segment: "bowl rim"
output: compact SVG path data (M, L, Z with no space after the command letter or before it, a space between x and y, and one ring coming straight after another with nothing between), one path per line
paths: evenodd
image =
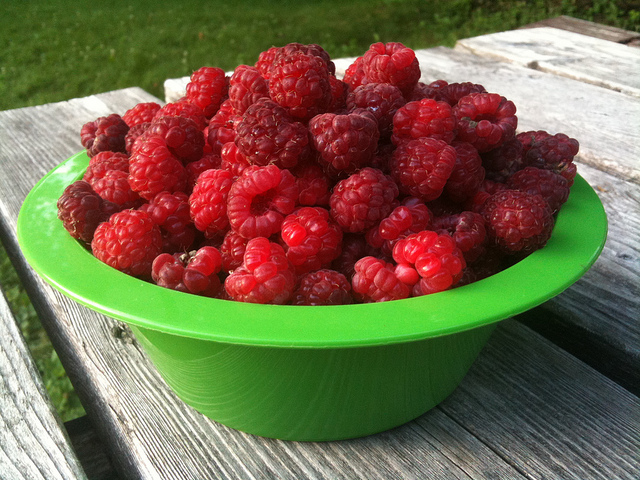
M48 172L29 192L19 212L17 228L18 242L28 263L48 283L65 295L83 305L108 316L136 326L197 339L244 345L299 348L332 348L374 346L420 340L454 333L490 324L523 312L557 295L574 283L591 267L603 249L607 234L606 214L598 195L581 176L577 175L568 200L559 212L552 236L547 245L514 265L490 277L455 289L415 298L377 303L330 306L261 305L208 298L167 289L125 274L99 261L66 231L57 216L57 201L66 186L82 177L90 159L82 150Z

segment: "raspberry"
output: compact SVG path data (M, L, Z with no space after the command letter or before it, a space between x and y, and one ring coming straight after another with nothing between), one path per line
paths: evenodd
M349 110L360 108L366 109L372 113L376 119L381 137L387 137L391 134L393 117L398 109L403 106L406 102L399 88L390 84L370 83L372 84L362 85L356 88L347 95L346 101L346 105Z
M379 170L369 167L365 167L349 177L338 182L335 186L329 202L331 215L345 232L358 233L364 232L372 227L389 214L395 206L396 197L399 193L398 188L394 181Z
M393 118L393 133L391 139L395 145L418 138L428 137L441 140L449 144L453 139L455 134L456 121L449 104L431 99L423 99L419 101L410 102L398 109Z
M309 123L309 131L312 136L315 147L320 154L319 162L328 174L335 177L342 173L350 174L359 168L367 164L376 150L379 137L378 126L376 119L369 111L361 109L347 114L326 113L315 116Z
M449 103L453 107L458 103L460 99L472 93L487 93L486 89L481 85L470 82L464 82L460 83L450 83L443 87L439 92L442 101Z
M397 182L402 192L420 198L425 201L432 201L440 196L454 168L457 156L455 149L443 141L427 137L423 137L400 144L393 153L391 167L391 175Z
M155 102L147 102L143 103L139 103L132 108L126 111L122 118L130 128L143 123L147 123L152 122L157 112L157 111L161 109L161 105Z
M140 207L139 210L146 212L155 223L160 227L163 239L163 252L173 253L186 251L193 245L195 238L195 230L191 220L189 206L189 198L184 192L176 192L172 194L167 192L161 192L148 202Z
M133 151L134 145L137 140L146 130L151 124L149 121L144 123L138 124L131 127L125 137L125 148L126 152L130 154Z
M413 101L419 101L426 98L433 99L437 101L447 101L442 93L444 89L449 83L444 80L437 80L427 85L422 82L418 82L412 91L406 97L408 102Z
M391 143L387 143L379 142L376 152L369 163L369 166L376 168L382 171L386 174L390 174L390 168L392 157L396 147Z
M125 122L119 115L115 113L105 117L100 117L93 121L85 123L81 129L81 142L83 146L87 150L87 154L90 158L101 151L126 152L125 137L129 130L129 126Z
M248 108L236 128L236 135L235 142L240 152L244 154L252 165L263 165L274 164L282 168L292 168L302 159L306 158L310 152L310 148L307 128L299 122L293 120L284 108L267 98L261 98Z
M516 108L513 103L498 94L490 93L472 93L460 99L453 109L453 113L456 118L458 131L457 136L459 140L471 143L481 152L485 152L499 146L514 137L517 125Z
M574 179L577 173L577 168L573 161L579 150L579 145L578 141L562 133L558 133L531 143L524 157L524 165L550 170L560 174L568 180L569 188L573 185Z
M503 183L515 172L521 169L523 164L522 152L523 148L521 143L516 137L498 147L481 154L482 162L486 172L486 178L498 182Z
M173 117L163 116L154 120L145 132L145 136L157 136L162 138L170 152L184 163L198 160L203 156L204 138L202 131L198 127L193 120L183 117Z
M90 159L89 164L82 178L90 184L104 176L109 170L119 170L127 173L129 169L129 157L126 153L105 151L97 154Z
M128 182L129 170L129 157L125 153L104 151L100 152L90 159L89 165L83 177L102 198L117 205L122 209L127 208L136 208L141 202L139 195L132 190Z
M463 213L435 218L433 222L433 230L446 232L451 235L454 240L456 245L462 252L467 264L475 262L485 251L486 235L486 231L483 217L480 214L468 211L464 211Z
M206 238L211 238L227 230L229 223L227 215L227 203L230 189L233 183L233 177L228 171L220 169L211 169L202 173L198 178L188 201L190 209L190 213L196 228L204 233Z
M365 241L364 235L345 233L343 237L342 250L340 254L332 263L331 268L343 274L347 279L351 279L355 273L354 266L357 261L366 256L377 256L381 255L380 250L373 247Z
M297 204L307 206L314 206L319 205L328 206L331 192L330 191L331 182L320 166L314 163L311 163L299 166L291 171L295 178L299 193Z
M295 272L299 274L328 267L332 261L340 255L343 233L339 226L330 219L328 211L320 207L302 207L286 217L282 224L281 234L287 258L294 268Z
M413 50L398 42L393 42L385 43L379 42L371 45L363 57L362 64L362 68L367 79L368 83L389 83L396 86L404 93L408 94L413 90L419 79L421 74L418 61Z
M203 66L191 74L190 81L186 87L186 96L189 102L199 107L203 112L206 118L210 118L216 113L219 108L221 103L226 99L228 92L228 80L224 71L220 68Z
M275 233L279 232L284 217L294 210L298 192L293 175L287 170L282 170L273 164L265 167L252 166L245 169L240 177L233 183L228 196L227 212L231 228L238 233L248 238L259 237L268 237Z
M92 252L96 258L110 266L130 275L143 278L150 277L153 260L162 252L162 236L159 228L146 212L135 210L123 210L112 215L107 222L101 223L96 230L91 245Z
M269 85L269 92L272 100L286 108L291 116L302 121L307 121L317 114L325 112L332 101L331 88L329 78L329 71L326 64L321 58L299 52L289 55L277 56L270 72Z
M335 75L335 65L330 59L329 55L319 44L310 44L290 43L282 47L272 47L260 54L255 66L265 79L269 79L271 74L271 70L276 59L280 57L294 54L298 52L318 57L323 61L326 66L328 71L331 75Z
M523 169L513 174L507 181L507 187L511 189L523 191L533 195L537 194L544 198L549 205L553 213L558 211L568 198L570 191L569 183L567 179L560 174L553 171L532 167L526 167Z
M481 184L477 193L466 201L464 205L465 210L474 211L472 212L480 213L486 200L493 194L507 189L506 183L497 182L487 179L485 179Z
M295 276L287 260L283 248L279 245L259 236L250 240L247 244L242 265L231 273L226 279L224 284L227 294L236 301L265 304L284 304L288 302L293 292L295 280Z
M372 246L380 248L384 254L391 256L393 247L398 240L407 236L427 229L431 227L432 218L432 214L428 207L420 200L414 197L407 197L400 206L396 207L392 212L367 234L367 239Z
M291 305L342 305L352 303L351 289L351 285L344 275L334 270L326 269L322 269L314 272L310 272L301 277L299 286L293 294L291 301Z
M485 170L482 164L482 159L474 146L466 142L455 141L452 145L456 151L456 161L452 172L444 188L444 192L449 200L458 203L462 203L476 194L480 187L485 177Z
M188 101L183 97L183 99L178 101L166 104L156 112L155 116L151 121L155 120L162 117L184 117L192 120L201 131L207 126L207 118L200 107Z
M197 161L188 163L185 168L187 172L188 180L188 189L191 191L197 180L200 174L207 170L222 168L222 160L220 156L212 154L207 154Z
M157 285L179 291L210 297L216 297L221 290L221 283L218 274L221 268L221 254L215 247L205 246L193 252L173 255L166 253L160 255L155 258L152 265L152 279Z
M239 65L235 70L229 81L229 101L235 113L241 115L245 112L248 107L254 103L260 98L269 97L269 90L267 81L261 75L257 68L244 65Z
M220 168L229 171L234 179L238 178L250 164L245 155L241 153L234 142L229 142L222 147L221 154L221 163Z
M171 192L185 190L187 182L187 174L181 162L171 153L162 137L145 133L137 140L129 162L129 183L133 191L137 192L142 198L150 200L157 194L163 191Z
M236 127L243 117L240 115L235 114L230 102L228 100L223 103L218 111L210 120L205 135L206 144L211 149L211 153L220 155L223 145L229 142L233 142L236 137Z
M451 236L445 233L439 234L433 231L427 230L408 236L397 241L393 249L393 258L399 264L414 268L419 275L419 280L413 287L413 296L419 296L447 290L458 282L466 265L463 254L457 246Z
M68 231L73 238L80 240L86 243L90 243L93 237L95 230L100 223L107 221L110 215L118 210L117 206L105 201L94 191L89 183L83 180L79 180L67 186L57 202L58 217L63 223L64 228Z
M552 212L546 201L541 196L515 190L508 189L496 193L487 199L482 208L482 213L490 240L506 253L513 254L518 253L527 254L544 246L550 237L554 224Z
M532 146L542 140L551 136L551 134L547 132L542 130L532 131L522 132L516 135L516 138L519 140L523 147L523 157Z
M354 61L346 70L343 79L344 82L351 87L352 90L364 84L369 83L365 75L363 65L363 57L357 57Z
M242 265L245 250L249 239L245 238L231 230L229 230L224 237L220 249L222 257L222 266L224 271L230 273Z
M256 62L254 66L255 66L263 77L268 80L270 75L270 71L273 64L273 62L281 47L270 47L269 49L260 53Z
M330 75L329 79L331 91L331 101L327 109L328 112L336 112L345 108L346 108L346 102L347 96L349 92L349 85L332 75Z
M410 288L398 278L394 270L394 265L374 257L368 256L357 261L354 267L355 272L352 281L352 288L354 293L359 300L366 303L387 301L403 299L409 297L410 293Z

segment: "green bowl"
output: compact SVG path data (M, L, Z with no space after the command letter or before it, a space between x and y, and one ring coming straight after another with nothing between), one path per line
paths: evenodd
M167 383L184 402L216 421L236 429L263 436L291 440L331 440L357 437L383 431L414 419L438 404L455 389L485 344L497 322L540 304L565 290L588 270L603 249L607 231L606 215L598 196L583 178L577 176L569 198L559 214L553 235L545 248L538 250L517 264L489 278L456 289L417 298L380 303L339 306L284 306L251 304L207 298L168 290L126 275L98 261L66 232L58 218L56 203L65 187L82 176L89 162L85 152L80 152L53 169L29 193L18 216L18 240L24 255L34 270L56 289L85 306L128 324Z

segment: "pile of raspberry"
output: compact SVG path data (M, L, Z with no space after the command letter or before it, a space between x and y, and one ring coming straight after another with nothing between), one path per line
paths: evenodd
M514 102L475 83L423 82L415 52L400 43L375 43L338 78L328 52L318 45L293 43L262 52L254 65L239 65L231 75L215 67L202 67L191 75L184 98L162 106L153 102L137 104L121 116L114 113L83 125L80 138L91 160L83 178L68 186L58 201L58 215L67 230L100 260L125 273L178 291L233 301L299 305L335 305L396 300L440 292L491 276L545 245L575 177L578 142L564 134L535 131L516 133L517 120Z

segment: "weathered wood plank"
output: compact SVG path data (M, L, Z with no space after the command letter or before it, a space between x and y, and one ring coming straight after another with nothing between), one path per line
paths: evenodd
M56 411L49 398L39 373L3 294L0 290L0 477L7 479L78 479L87 478L66 434Z
M611 26L563 15L546 19L522 26L520 29L536 28L543 27L551 27L598 38L618 43L627 44L635 40L640 39L640 34L635 32Z

